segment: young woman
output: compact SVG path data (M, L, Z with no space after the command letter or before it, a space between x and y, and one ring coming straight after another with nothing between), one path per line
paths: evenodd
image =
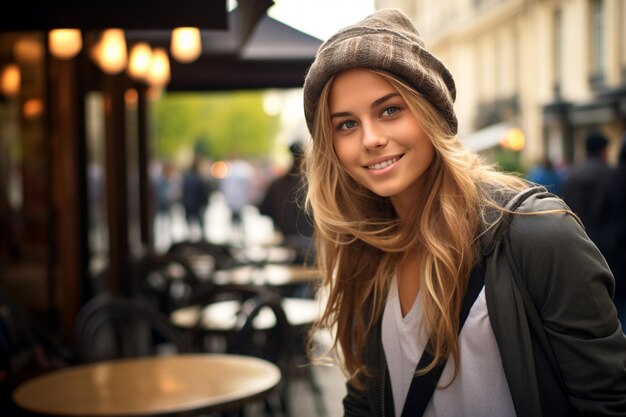
M319 325L336 331L335 349L349 378L344 406L346 416L422 416L416 403L426 398L424 416L522 417L588 415L626 416L626 342L612 300L614 281L606 262L562 200L515 177L497 171L463 148L456 135L457 122L453 107L456 92L453 78L440 60L426 50L417 30L403 13L393 10L382 10L334 35L321 47L303 85L305 117L312 136L303 166L308 180L308 200L315 219L318 265L324 274L327 305ZM431 398L427 388L410 388L418 380L436 387ZM469 297L470 279L479 283L477 296Z

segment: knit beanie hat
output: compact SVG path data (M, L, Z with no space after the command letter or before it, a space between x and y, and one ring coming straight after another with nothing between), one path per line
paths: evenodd
M425 97L444 117L452 134L457 133L457 121L453 106L456 95L455 83L450 73L441 61L425 49L425 45L418 31L406 15L396 9L382 9L355 24L342 29L320 46L315 59L308 71L304 84L304 111L308 129L312 133L315 115L321 93L328 80L334 75L345 70L358 67L382 70L398 77Z

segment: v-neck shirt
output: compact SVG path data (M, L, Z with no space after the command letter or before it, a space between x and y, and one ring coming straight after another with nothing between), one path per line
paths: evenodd
M460 362L459 372L453 383L445 389L436 389L424 413L424 417L514 417L515 413L510 393L502 365L499 350L490 322L483 288L472 307L459 336ZM401 417L402 410L415 369L428 340L428 335L423 324L423 317L421 289L407 314L403 317L398 293L397 278L393 277L382 319L382 342L388 366L396 417ZM454 360L450 357L445 365L438 386L449 383L453 375Z

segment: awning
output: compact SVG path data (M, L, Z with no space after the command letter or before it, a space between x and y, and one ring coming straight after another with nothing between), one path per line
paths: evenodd
M307 61L311 64L316 53L322 42L321 40L305 33L265 15L259 21L256 28L248 42L245 44L240 52L240 57L245 60Z
M228 14L228 31L212 30L201 30L203 50L200 58L190 64L183 64L171 60L171 80L167 87L167 91L203 91L268 88L293 88L302 86L307 69L311 64L322 41L265 15L261 17L253 30L244 42L240 42L242 35L242 15L238 8ZM169 47L170 31L127 31L126 36L129 43L147 41L153 46Z
M118 0L95 1L77 0L52 0L43 2L21 1L10 2L10 8L6 2L0 17L0 31L47 30L57 28L76 28L84 30L97 30L110 28L139 29L163 29L181 26L192 26L202 28L227 29L227 17L226 0Z
M478 152L495 146L500 144L502 140L506 138L508 134L515 126L508 122L500 122L502 123L495 124L474 132L463 138L461 140L465 147L475 152Z

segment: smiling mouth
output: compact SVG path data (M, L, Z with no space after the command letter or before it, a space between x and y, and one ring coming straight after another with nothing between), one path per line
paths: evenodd
M380 170L386 168L394 163L400 159L404 155L400 155L392 158L386 161L381 162L373 165L369 165L366 167L370 170Z

